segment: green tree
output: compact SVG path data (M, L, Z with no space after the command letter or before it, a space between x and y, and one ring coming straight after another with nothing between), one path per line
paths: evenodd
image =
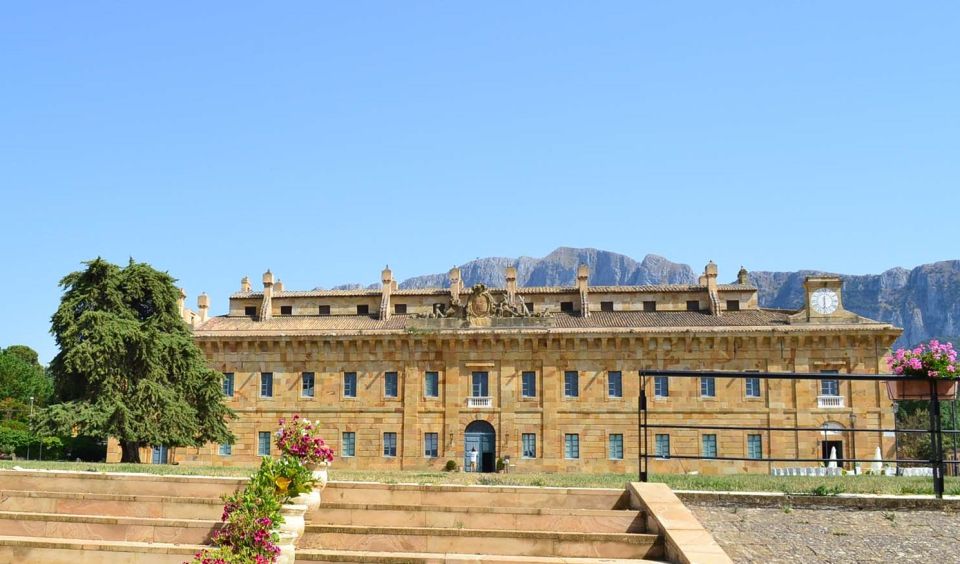
M0 351L0 400L10 399L20 405L28 405L32 396L36 405L41 406L46 404L52 392L52 385L43 368L39 363L37 353L30 348L22 345L14 345Z
M60 350L50 365L59 402L43 410L38 419L42 428L52 434L79 434L100 438L117 437L122 450L122 462L140 462L139 448L150 445L199 446L211 442L223 443L234 442L225 420L235 415L222 402L222 375L206 366L204 356L194 342L190 330L179 314L178 291L171 276L132 260L123 268L98 258L86 263L86 269L68 274L60 283L64 291L59 308L52 318L52 331Z

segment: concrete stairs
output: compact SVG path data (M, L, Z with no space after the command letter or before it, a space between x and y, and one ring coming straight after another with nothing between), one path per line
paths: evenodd
M321 508L307 515L308 526L297 548L297 562L423 562L568 563L634 562L664 558L664 539L646 532L646 514L630 507L630 497L624 491L566 488L447 486L331 482L324 492ZM134 562L152 564L183 562L202 547L219 523L222 506L219 496L242 486L243 480L226 478L0 470L0 561L84 564L88 562Z

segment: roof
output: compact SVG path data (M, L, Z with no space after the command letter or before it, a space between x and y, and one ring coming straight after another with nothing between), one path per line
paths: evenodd
M559 313L553 315L551 326L498 326L482 328L446 328L426 329L438 333L518 331L523 332L542 333L650 332L683 330L687 329L709 331L747 331L796 330L813 331L857 328L892 329L891 325L864 319L860 322L840 325L798 324L790 325L788 320L792 311L758 309L726 312L719 316L689 311L663 312L623 311L619 312L591 312L589 317ZM293 336L324 336L399 333L409 330L424 331L421 323L428 320L416 319L410 315L394 315L385 321L367 316L285 316L259 321L243 316L216 316L195 329L196 337ZM416 323L407 323L415 319Z
M706 292L706 286L697 284L658 284L652 285L589 286L589 292L594 293L652 293L675 292ZM274 292L272 298L277 299L292 297L350 297L381 296L381 289L362 289L321 290L293 291ZM579 292L576 286L529 286L517 288L517 294L558 294ZM410 288L394 290L391 294L395 296L412 295L420 296L437 295L449 295L449 288ZM756 287L750 285L732 284L719 284L718 291L757 291ZM257 292L238 292L231 295L230 299L254 299L263 297L263 291ZM465 288L463 294L469 293L469 288ZM490 289L505 291L502 287Z

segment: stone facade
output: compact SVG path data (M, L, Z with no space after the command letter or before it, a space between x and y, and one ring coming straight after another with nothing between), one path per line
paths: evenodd
M450 272L450 288L399 290L389 269L383 270L381 290L283 291L266 272L263 292L253 292L246 277L225 316L207 318L206 296L201 296L199 314L184 310L212 367L233 377L233 395L226 400L240 417L231 425L238 439L226 455L216 446L172 449L170 458L184 464L231 465L258 463L258 434L275 431L278 419L297 413L316 420L336 450L338 468L439 469L449 460L465 463L467 426L485 420L494 434L468 436L486 440L496 458L509 456L511 471L577 471L630 472L637 471L639 370L646 369L709 369L877 374L900 329L843 310L839 278L809 278L807 307L799 312L759 309L756 292L741 269L737 284L717 284L717 267L710 262L698 284L618 287L589 286L587 267L580 267L576 287L516 288L516 271L508 268L505 289L464 288L457 268ZM892 428L892 405L877 382L843 382L825 398L818 382L760 381L759 397L749 397L744 379L716 379L713 397L704 397L697 379L670 378L668 397L653 399L655 383L647 377L651 423L830 427L830 431L762 433L762 457L820 458L824 440L840 440L840 458L871 458L878 444L890 456L893 442L879 433L857 433L855 440L843 428ZM749 431L670 431L670 453L695 455L704 448L704 434L715 434L718 456L747 457ZM767 461L728 462L670 459L653 461L651 471L767 472ZM436 397L427 392L426 373L437 374ZM535 441L535 457L524 456L524 436ZM346 433L353 433L354 456L344 455ZM532 373L533 389L524 393L524 373ZM655 431L649 430L648 450L654 452ZM273 383L269 394L261 387L265 377ZM356 374L353 398L347 374ZM312 374L313 396L303 389ZM436 438L436 457L425 454ZM394 436L397 450L383 454Z

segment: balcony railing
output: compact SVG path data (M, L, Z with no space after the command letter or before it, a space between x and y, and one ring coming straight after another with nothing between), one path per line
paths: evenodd
M844 396L838 395L821 395L817 397L818 408L845 408Z
M467 408L491 408L493 403L491 397L472 396L467 398Z

